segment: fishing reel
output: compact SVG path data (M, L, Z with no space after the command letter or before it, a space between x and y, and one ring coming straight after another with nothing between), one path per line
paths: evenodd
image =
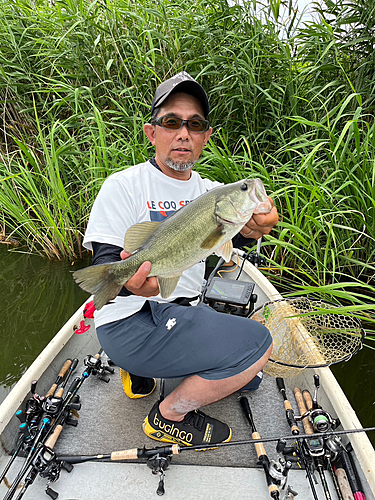
M292 466L292 462L289 460L285 460L280 458L278 462L274 460L270 460L269 471L270 476L272 477L275 483L283 489L285 485L287 480L288 473Z
M334 418L326 411L321 408L317 408L319 409L314 409L309 411L307 415L309 420L313 427L315 433L322 433L327 432L331 430L335 430L339 426L341 422L340 422L339 418Z
M86 367L91 369L91 373L98 376L99 379L107 383L110 381L110 377L108 376L106 372L113 374L114 370L111 366L104 365L99 357L91 355L89 355L84 359L84 363Z
M59 494L51 488L50 489L50 484L55 482L58 480L62 468L70 473L74 467L72 465L66 462L57 460L55 452L51 448L44 446L40 451L35 458L33 462L33 468L36 473L40 475L40 477L48 479L46 490L46 494L54 500L56 500Z
M52 396L45 399L42 406L44 412L47 413L50 417L54 417L60 412L62 405L63 401L62 397L61 397Z
M156 491L157 495L161 496L164 495L165 491L164 483L165 479L165 470L168 468L171 461L171 455L158 454L155 455L148 458L147 462L147 466L152 470L152 474L156 475L156 474L160 473L160 478L157 490Z

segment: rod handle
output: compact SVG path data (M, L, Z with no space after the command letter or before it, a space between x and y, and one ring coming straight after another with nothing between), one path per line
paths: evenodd
M345 471L352 491L355 497L357 493L362 493L362 486L358 480L358 477L355 470L354 471L353 465L346 450L342 450L340 454L341 463Z
M276 380L277 386L280 392L285 391L286 393L286 390L283 378L277 377Z
M335 472L339 486L340 491L344 500L354 500L354 498L348 479L347 475L344 469L342 468L337 468Z
M68 371L72 363L72 360L68 358L65 362L60 371L58 375L57 382L53 384L45 396L47 398L53 396L57 388L58 384L64 377Z
M135 449L131 449L118 451L115 451L111 453L111 460L124 460L137 459L138 457L138 450L136 447Z
M48 398L54 395L56 390L58 386L57 382L56 384L55 382L50 388L46 394L45 397Z
M307 411L301 390L297 387L295 387L293 391L299 410L301 415L304 415ZM306 434L314 434L313 428L311 423L309 422L307 418L303 418L302 421L305 433Z
M305 389L305 390L302 391L302 394L306 404L306 406L309 411L313 409L313 402L312 397L309 391Z
M53 433L49 437L46 441L45 444L46 447L53 449L62 431L63 427L62 425L57 425Z
M58 389L55 394L55 397L62 398L64 394L64 388L62 387Z
M267 454L264 446L263 443L254 443L254 444L258 458L259 458L262 456L267 456ZM252 438L255 440L261 439L261 437L259 433L257 432L253 432L252 434Z
M249 403L247 397L241 395L240 399L240 403L246 418L248 421L250 425L252 432L256 432L255 424L254 423L252 414Z

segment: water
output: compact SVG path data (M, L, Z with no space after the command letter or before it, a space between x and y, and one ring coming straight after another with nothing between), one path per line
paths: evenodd
M0 302L1 306L0 325L1 359L0 368L0 403L4 399L16 382L37 356L69 318L88 297L73 281L71 271L87 265L89 261L77 263L73 266L66 262L51 262L36 256L7 251L5 246L0 245ZM375 351L364 348L349 361L331 368L356 412L363 426L375 426L375 384L374 369ZM375 446L375 433L370 433L369 436Z
M88 294L80 289L75 283L71 275L71 271L87 264L82 262L74 266L66 262L49 261L38 256L25 254L13 251L9 252L4 245L0 245L0 302L1 306L0 323L0 342L1 348L0 361L0 403L4 399L11 389L37 356L69 318L87 298Z

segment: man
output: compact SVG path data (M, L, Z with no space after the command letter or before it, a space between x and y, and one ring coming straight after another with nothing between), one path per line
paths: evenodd
M161 402L157 402L143 422L143 430L151 438L166 442L176 442L188 445L223 442L231 440L231 429L225 424L197 410L202 406L215 402L244 387L253 380L261 381L257 376L269 358L272 348L272 340L268 330L258 323L245 318L218 313L204 304L190 306L201 292L204 273L204 263L199 263L183 273L175 291L167 300L160 297L157 277L147 277L151 264L145 261L134 276L126 282L118 297L95 313L95 322L99 339L105 351L121 369L124 391L131 397L141 397L150 394L155 386L155 378L174 378L185 377L181 384ZM94 251L93 265L124 259L131 255L122 250L125 233L130 226L145 221L161 220L218 183L202 178L192 169L213 132L208 121L209 108L208 99L203 88L186 72L182 72L163 83L157 88L151 110L151 123L144 125L144 131L156 151L155 158L112 175L105 182L94 204L84 241L86 247ZM254 215L234 239L235 246L240 246L269 233L278 220L277 210L273 207L270 213Z

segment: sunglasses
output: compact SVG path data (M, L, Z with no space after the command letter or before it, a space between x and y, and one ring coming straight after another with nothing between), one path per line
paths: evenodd
M192 119L184 120L180 118L172 116L162 116L152 121L152 124L157 125L165 129L172 130L177 130L181 129L185 124L188 130L194 132L205 132L209 129L210 125L208 120L194 118Z

